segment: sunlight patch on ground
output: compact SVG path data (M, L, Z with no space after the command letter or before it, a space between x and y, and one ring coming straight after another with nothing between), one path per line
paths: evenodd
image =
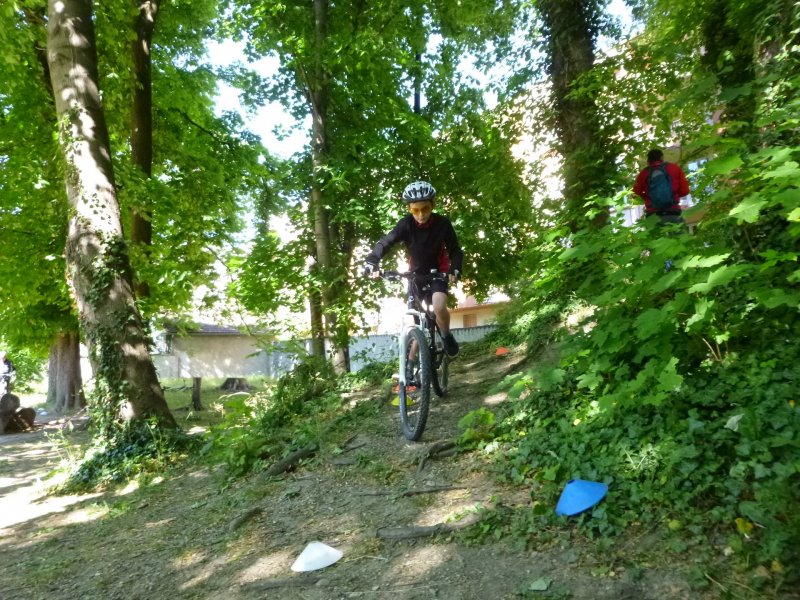
M449 561L452 553L452 549L436 545L430 545L409 551L400 557L386 572L386 580L391 581L393 586L404 585L424 584L428 581L427 577L428 573L441 567Z
M484 404L490 406L495 406L503 402L507 399L507 393L503 392L490 395L484 398Z
M222 556L216 558L208 563L202 570L200 573L188 580L180 586L180 590L188 590L205 582L211 578L217 570L222 568L227 564L228 560L227 556Z
M85 523L99 519L106 516L110 513L110 507L103 505L92 505L92 506L71 511L65 514L61 520L60 525L68 525Z
M134 480L129 482L126 486L114 493L117 496L123 496L128 495L138 490L140 486L138 481Z
M0 491L4 488L15 486L25 481L22 477L0 477Z
M463 519L468 518L478 509L482 507L482 503L470 498L463 498L459 500L453 499L449 499L446 505L442 505L436 506L422 513L417 521L416 525L423 526L428 526L445 523L457 523Z
M62 513L72 505L101 495L102 494L62 496L43 496L44 490L33 486L19 489L12 493L0 498L0 536L4 537L13 533L12 527L28 521L38 521L42 517ZM74 518L70 513L59 525L86 521L95 519L98 515L91 515L81 516L84 511L78 511Z
M194 567L200 565L207 558L207 553L196 549L189 549L173 561L173 565L178 569L182 569ZM166 520L171 521L172 519Z
M249 566L245 569L241 571L237 579L240 584L250 583L258 580L271 578L279 575L283 576L287 576L291 574L290 568L296 557L291 554L287 551L282 551L263 556L257 559Z

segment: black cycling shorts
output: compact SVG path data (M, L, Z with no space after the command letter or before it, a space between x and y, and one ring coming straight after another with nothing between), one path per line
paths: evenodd
M432 301L432 295L436 292L448 293L449 289L448 281L436 279L431 281L427 284L427 288L423 293L423 298L429 305ZM409 281L408 290L408 306L413 308L413 283Z

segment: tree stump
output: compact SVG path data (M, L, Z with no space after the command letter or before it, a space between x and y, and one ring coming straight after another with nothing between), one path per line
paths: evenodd
M36 413L35 409L28 407L21 408L11 415L11 417L5 427L5 433L15 433L33 430Z
M246 392L250 390L249 385L245 378L227 378L220 387L221 390L232 392L237 392L242 391Z
M0 434L25 431L33 429L36 413L35 409L28 407L24 408L20 408L20 400L15 394L5 393L0 400Z

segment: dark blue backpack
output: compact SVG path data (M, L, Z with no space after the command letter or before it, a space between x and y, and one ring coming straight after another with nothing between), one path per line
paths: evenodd
M673 207L675 202L670 178L667 172L666 167L667 163L662 163L661 165L648 167L649 171L648 182L648 192L651 205L655 210L659 211L668 210Z

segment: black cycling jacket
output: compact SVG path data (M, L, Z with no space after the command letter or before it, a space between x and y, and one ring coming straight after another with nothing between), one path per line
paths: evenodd
M403 242L408 250L410 271L426 273L434 269L444 273L462 272L463 254L454 229L449 219L436 213L432 213L429 221L422 225L417 224L412 215L407 215L401 219L391 231L379 241L365 261L377 265L386 252L398 242Z

